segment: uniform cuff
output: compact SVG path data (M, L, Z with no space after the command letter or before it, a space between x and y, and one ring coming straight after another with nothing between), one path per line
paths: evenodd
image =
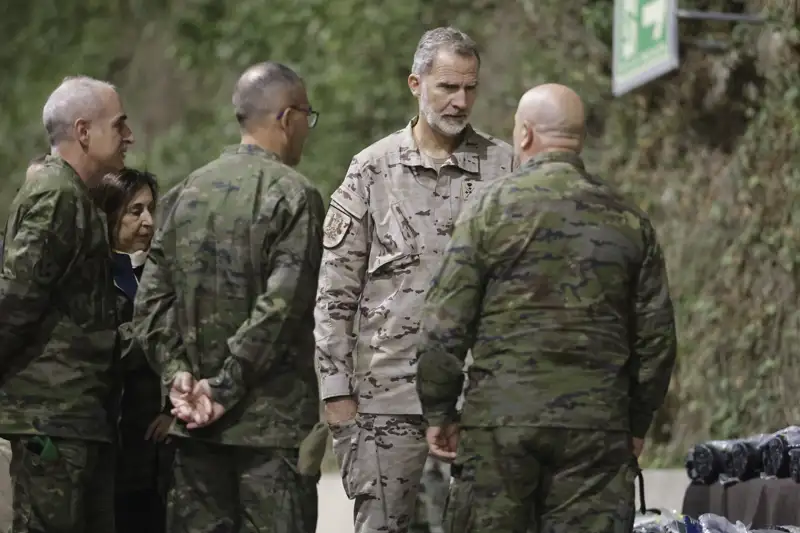
M231 356L223 363L223 367L217 376L208 380L209 386L212 392L213 400L223 406L227 411L242 399L248 390L245 381L246 372L241 363L237 358Z
M652 422L653 416L653 412L643 412L639 411L630 413L630 427L631 435L635 438L639 438L643 439L647 433Z
M183 359L175 358L165 363L163 367L162 376L162 383L166 388L169 391L175 378L175 375L180 372L187 372L191 373L191 369L187 363Z
M432 409L425 409L423 406L423 416L428 426L433 427L441 427L460 422L460 413L449 406L439 406Z
M321 380L321 399L325 400L337 397L350 396L354 394L352 383L352 381L348 375L340 372L329 376L323 377Z

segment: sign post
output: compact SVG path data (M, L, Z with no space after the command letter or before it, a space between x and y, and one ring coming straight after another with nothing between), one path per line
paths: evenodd
M613 68L612 89L614 96L619 96L660 76L678 67L679 63L676 0L615 0L613 24Z

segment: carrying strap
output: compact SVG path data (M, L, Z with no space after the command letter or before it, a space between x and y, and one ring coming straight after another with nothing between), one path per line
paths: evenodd
M643 515L648 513L657 514L661 515L661 511L657 509L647 509L645 497L644 482L643 472L639 466L637 460L637 476L639 487L640 513Z

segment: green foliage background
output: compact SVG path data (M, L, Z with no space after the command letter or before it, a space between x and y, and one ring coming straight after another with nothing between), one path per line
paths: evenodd
M47 149L39 115L46 97L63 76L80 73L111 80L121 88L137 139L131 164L155 171L165 188L217 154L224 144L237 142L237 129L231 113L230 92L235 78L249 64L269 58L289 63L305 77L314 107L323 112L300 168L328 194L338 185L353 154L380 137L403 126L415 111L405 83L416 43L424 30L449 23L468 31L483 47L481 96L472 121L481 129L508 139L516 101L525 89L542 82L566 83L582 93L589 110L590 142L585 156L591 169L619 185L654 215L666 250L679 320L680 356L668 403L659 415L645 459L653 466L676 464L690 443L710 437L721 438L776 429L800 419L798 265L800 245L800 31L795 0L683 0L680 7L710 10L764 12L770 21L760 26L681 22L682 58L680 70L616 100L610 93L612 0L407 0L403 2L370 2L366 0L173 0L37 0L33 2L5 2L0 13L0 171L9 178L0 183L0 215L5 216L29 158ZM690 43L708 37L730 43L728 50L716 54Z

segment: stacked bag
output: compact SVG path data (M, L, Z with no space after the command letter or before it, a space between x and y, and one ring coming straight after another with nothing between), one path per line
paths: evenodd
M718 481L724 483L744 481L758 477L790 478L800 484L800 427L790 426L771 434L761 434L742 439L710 441L693 446L688 452L685 463L687 474L693 483L709 485Z

